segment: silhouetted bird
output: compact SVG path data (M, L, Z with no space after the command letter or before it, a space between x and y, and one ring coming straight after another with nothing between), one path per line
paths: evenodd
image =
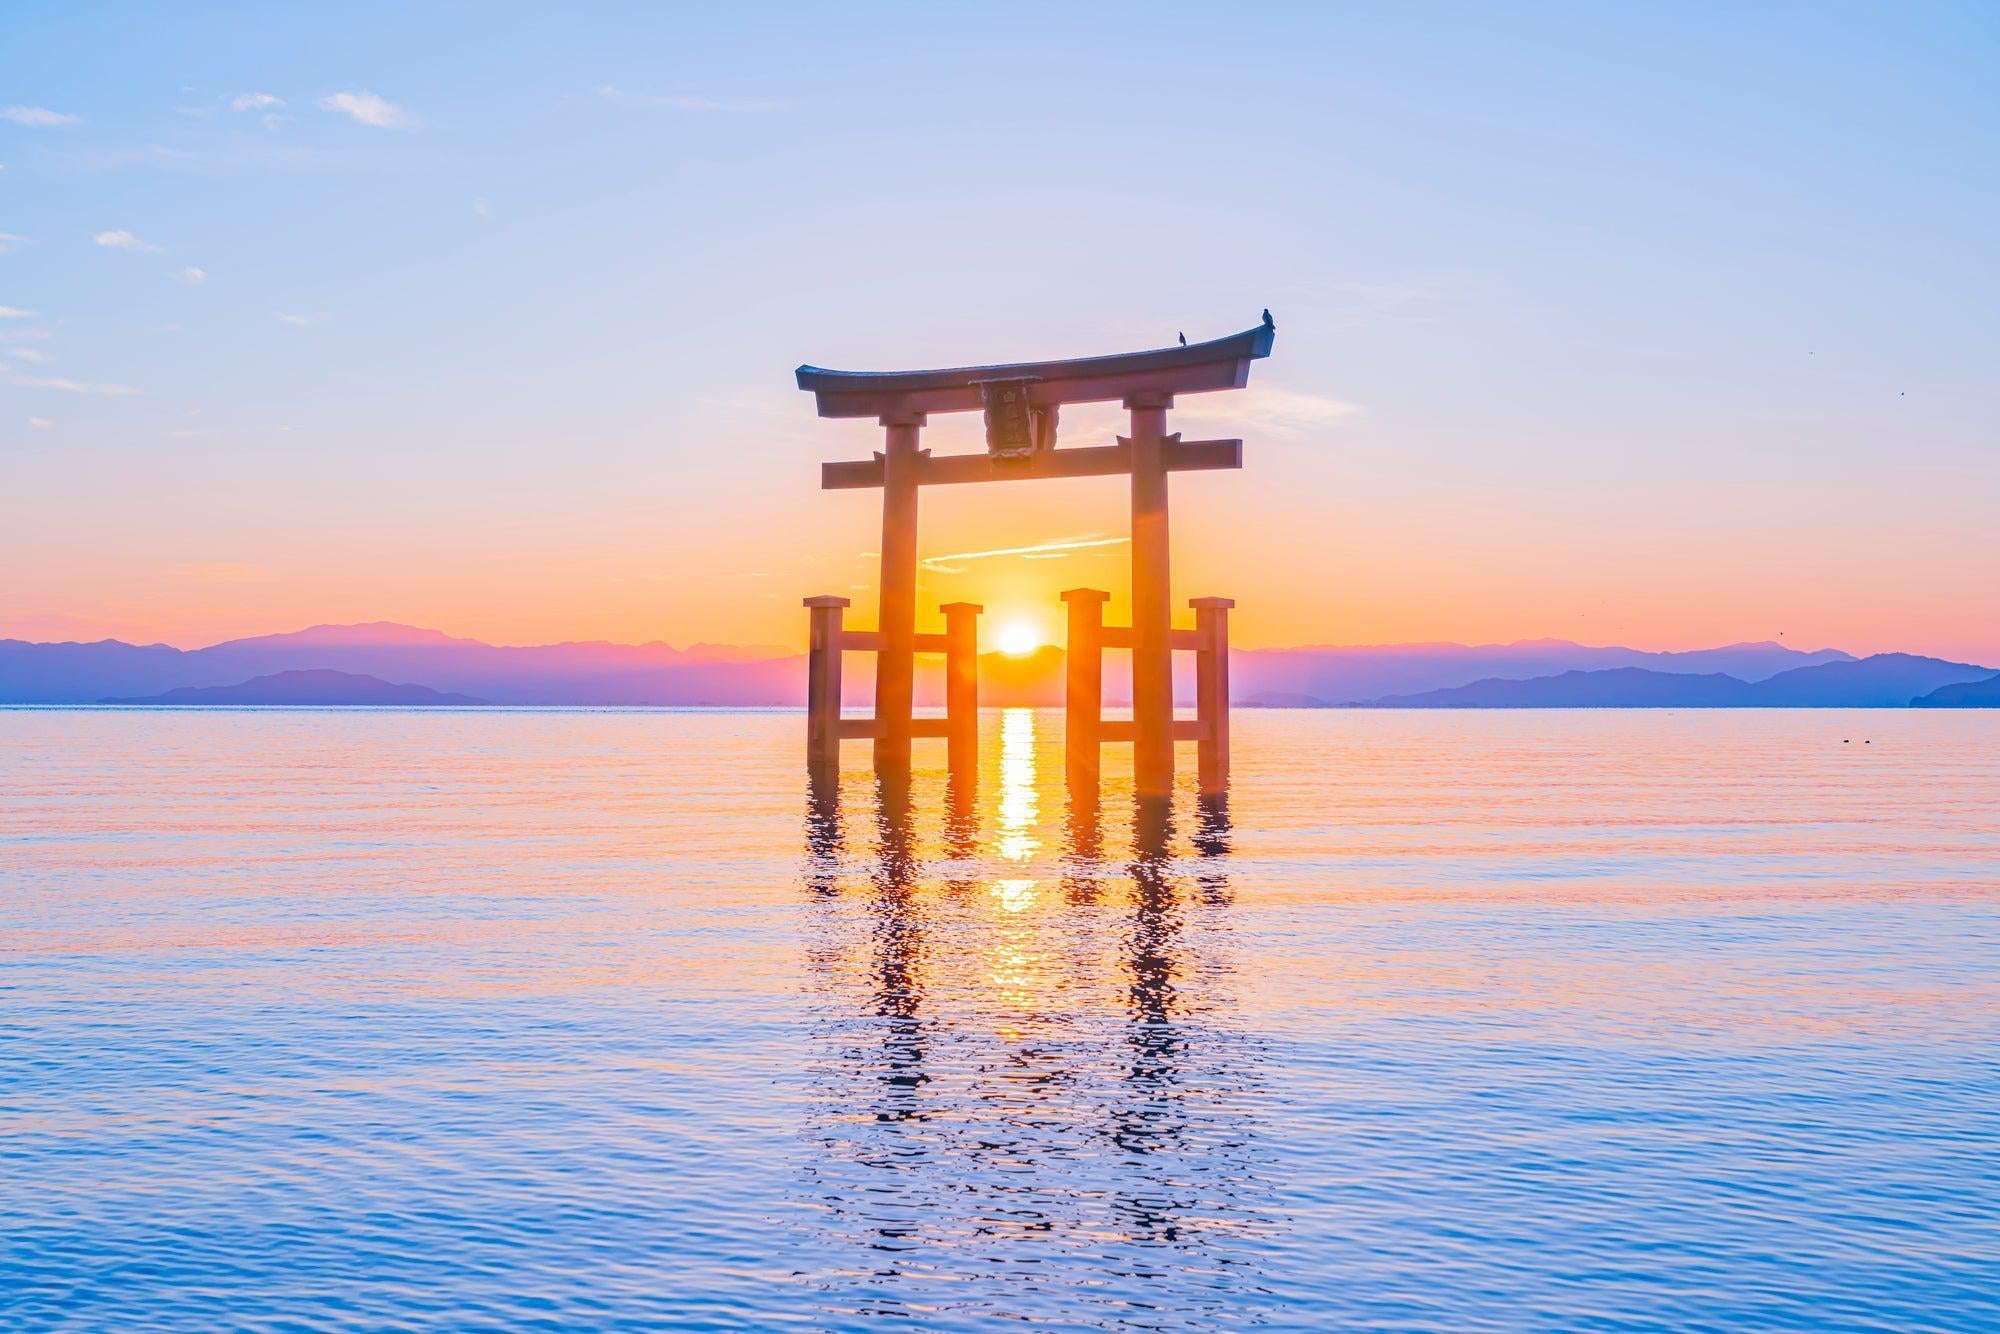
M1187 341L1184 331L1177 334L1178 340L1180 346L1187 346Z
M1262 312L1262 322L1264 326L1275 329L1275 323L1268 308L1264 308Z

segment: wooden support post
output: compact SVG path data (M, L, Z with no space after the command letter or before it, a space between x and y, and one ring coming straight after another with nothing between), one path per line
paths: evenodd
M1196 613L1197 659L1197 711L1201 729L1198 744L1199 789L1204 795L1226 792L1229 773L1229 676L1228 613L1235 603L1230 598L1206 597L1189 601Z
M1170 570L1165 414L1173 399L1169 394L1145 393L1126 397L1131 423L1132 672L1135 785L1140 796L1164 796L1172 791L1174 766Z
M1104 606L1110 594L1100 590L1079 588L1064 591L1061 595L1068 608L1066 662L1065 733L1066 771L1071 784L1095 790L1100 768L1102 692L1103 624Z
M978 618L983 609L977 604L958 602L943 605L940 609L945 619L946 699L949 773L956 784L967 784L976 771L978 759Z
M838 770L842 697L842 640L844 611L850 604L846 597L820 596L803 600L810 614L808 681L808 767L830 773Z
M906 774L910 760L913 710L917 533L920 453L917 439L925 417L920 413L904 413L880 418L885 429L883 522L880 562L878 630L880 637L876 676L875 715L879 725L873 745L877 769Z

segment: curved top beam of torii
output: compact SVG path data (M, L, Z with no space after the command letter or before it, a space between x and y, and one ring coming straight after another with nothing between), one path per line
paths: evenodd
M796 370L798 388L816 394L818 416L833 418L881 417L905 414L980 410L985 405L981 385L998 381L1024 381L1036 409L1066 403L1121 400L1135 394L1174 394L1240 388L1246 385L1250 361L1270 355L1276 331L1267 314L1265 322L1243 332L1202 343L1090 358L929 370L880 372L837 371L806 365Z

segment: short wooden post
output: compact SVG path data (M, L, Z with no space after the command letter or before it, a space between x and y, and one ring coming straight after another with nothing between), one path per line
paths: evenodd
M848 598L827 595L804 599L810 618L808 678L808 761L811 768L833 771L838 769L840 738L839 725L842 703L842 641L844 609L851 605Z
M978 758L978 618L984 608L977 604L958 602L943 605L940 609L945 619L946 700L949 773L960 782L968 781L976 770Z
M1068 607L1066 662L1065 734L1066 772L1071 783L1096 788L1100 767L1104 606L1110 594L1100 590L1083 588L1067 590L1060 595Z
M1218 597L1193 598L1189 604L1196 611L1197 653L1197 714L1201 727L1198 750L1199 790L1206 795L1226 791L1229 774L1229 677L1228 611L1234 606L1233 599Z

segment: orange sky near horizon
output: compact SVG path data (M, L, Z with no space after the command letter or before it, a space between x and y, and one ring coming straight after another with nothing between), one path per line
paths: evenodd
M1247 454L1242 473L1177 474L1173 482L1176 605L1208 593L1237 598L1233 639L1242 648L1442 641L1482 643L1546 637L1648 649L1684 649L1768 638L1805 650L1906 651L2000 663L2000 639L1982 575L1951 550L1947 523L1935 552L1912 546L1911 509L1976 505L1978 496L1883 482L1860 504L1851 478L1740 477L1726 489L1690 481L1641 487L1573 467L1557 490L1503 466L1471 479L1480 503L1421 487L1393 426L1357 409L1302 428L1255 392L1187 397L1169 425L1219 435L1234 403ZM832 592L854 598L851 624L872 625L880 492L818 492L818 461L862 457L878 442L873 424L819 422L803 395L770 405L795 417L768 469L720 470L677 492L673 478L549 478L528 505L517 499L534 480L512 468L457 484L415 470L398 489L366 471L326 469L309 524L275 509L231 507L232 540L220 550L187 515L215 498L166 465L122 480L159 500L118 544L58 554L0 594L0 635L45 639L112 637L186 647L324 623L392 620L501 644L593 639L803 646L802 596ZM1106 587L1120 620L1128 578L1124 479L1104 478L924 490L919 607L962 599L983 603L987 645L1002 624L1027 623L1060 642L1063 587ZM1107 441L1120 425L1115 408L1066 411L1064 445ZM925 443L945 453L978 448L978 417L933 418ZM75 477L75 495L50 499L82 508L104 481Z

